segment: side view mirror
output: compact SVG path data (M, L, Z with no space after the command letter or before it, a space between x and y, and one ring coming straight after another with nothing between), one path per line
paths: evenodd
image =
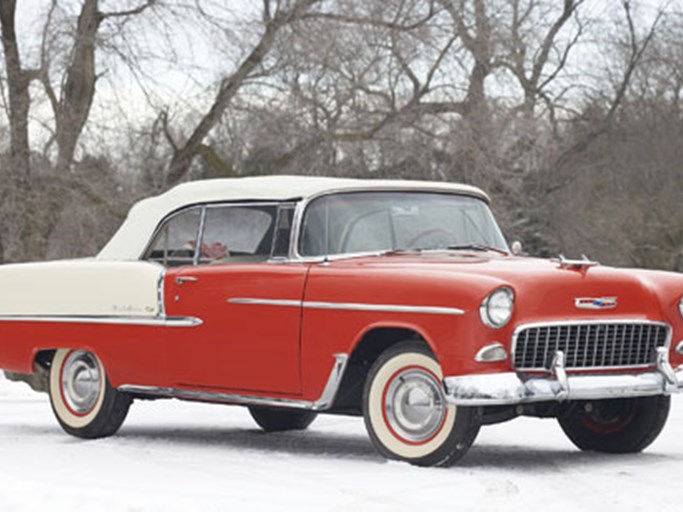
M514 241L511 245L511 250L513 255L518 255L522 254L523 250L523 246L521 242L519 241Z

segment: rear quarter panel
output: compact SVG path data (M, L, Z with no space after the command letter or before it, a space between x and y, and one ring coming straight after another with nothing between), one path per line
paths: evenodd
M32 373L36 352L58 348L79 348L94 351L104 363L112 385L128 382L161 384L167 380L164 370L166 365L165 328L160 326L90 323L78 320L134 319L157 318L162 312L159 297L159 286L164 270L160 265L142 262L106 262L91 260L9 265L0 267L0 368L21 373Z

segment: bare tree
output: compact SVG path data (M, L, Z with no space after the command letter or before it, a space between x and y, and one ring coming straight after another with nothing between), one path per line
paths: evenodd
M259 40L236 69L221 80L214 100L208 111L201 118L184 142L178 143L169 136L169 141L173 148L174 153L170 163L167 178L167 184L177 183L186 175L204 140L220 120L233 99L243 85L261 65L271 49L279 32L285 27L298 20L321 0L263 0L263 31Z
M9 259L74 254L74 244L92 249L106 237L95 226L113 228L132 196L145 195L191 178L271 173L331 174L348 176L421 178L471 182L491 191L506 226L535 252L551 252L567 246L586 247L624 264L671 266L666 253L680 251L678 221L670 221L665 211L676 211L676 188L664 186L681 156L675 150L682 94L680 31L675 16L638 16L644 3L632 0L610 5L574 0L266 0L238 9L217 0L124 0L83 0L77 4L49 0L35 54L20 55L14 24L16 1L0 3L3 43L0 98L11 142L6 155L0 155L2 173L12 172L10 186L0 188L0 245ZM147 118L132 114L126 126L94 122L91 111L124 112L126 98L101 100L103 72L114 86L122 79L103 57L115 56L142 90L151 107ZM161 95L155 66L144 66L150 53L195 79L193 92L185 99L168 87ZM201 41L232 66L222 64L197 72L176 34ZM655 183L667 189L656 208L639 220L637 204L644 209ZM607 217L622 201L633 205L618 222L598 223L590 212ZM577 208L592 228L579 230L562 221ZM28 137L28 124L46 134L40 151ZM69 216L98 234L78 234L69 229ZM149 15L157 32L145 46L143 31ZM639 144L638 133L645 126L649 135ZM586 54L591 56L591 70L585 70ZM610 200L598 201L596 194L609 194ZM118 141L107 136L115 128ZM166 48L152 50L155 41ZM118 193L123 182L128 194Z
M617 27L618 34L609 36L610 42L616 42L616 51L613 62L618 63L615 70L609 71L613 81L609 85L611 91L599 90L596 95L586 97L586 106L579 116L570 120L570 129L566 130L564 139L543 168L524 177L524 192L534 199L522 214L533 221L525 227L532 229L536 234L531 248L538 252L551 251L559 242L558 232L554 224L559 221L556 214L560 209L556 208L558 202L555 198L561 196L574 189L574 185L582 174L590 174L589 179L597 181L599 162L594 151L598 147L605 149L604 144L619 128L615 123L629 95L633 80L656 36L665 12L660 8L649 26L645 26L641 35L634 20L632 3L624 0L622 7L623 23ZM577 210L581 200L567 202ZM612 155L611 151L602 155ZM609 83L606 79L602 84Z
M10 135L9 183L7 204L12 217L4 236L20 238L11 244L17 248L17 257L24 259L42 258L46 254L47 239L55 224L56 214L61 208L59 187L76 188L94 195L88 185L74 180L67 174L73 162L77 143L83 131L95 96L97 76L95 59L98 31L104 22L140 14L155 4L156 0L147 0L128 10L116 12L101 12L99 0L86 0L82 3L70 44L67 48L64 68L55 70L53 49L50 44L50 32L53 28L54 13L59 9L59 0L52 0L45 21L38 68L25 68L22 64L16 30L16 0L0 3L0 24L7 77ZM36 175L31 156L32 150L29 138L29 116L31 105L29 88L33 82L41 83L52 107L55 122L53 137L59 147L52 180L40 182L46 163L42 162L39 166L43 172ZM58 86L53 85L53 76L58 76Z

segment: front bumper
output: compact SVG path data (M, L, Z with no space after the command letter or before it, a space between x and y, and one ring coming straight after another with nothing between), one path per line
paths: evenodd
M492 374L449 377L444 378L444 387L446 399L449 403L465 406L510 405L534 402L571 400L590 400L635 397L669 394L683 391L683 366L673 369L669 362L667 349L658 349L656 370L642 373L623 373L567 375L564 365L564 356L561 351L556 353L547 376L527 375L512 372Z

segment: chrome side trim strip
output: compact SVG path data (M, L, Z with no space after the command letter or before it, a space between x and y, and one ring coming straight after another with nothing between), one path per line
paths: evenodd
M387 304L344 303L321 302L303 302L304 308L362 311L372 311L427 314L448 315L456 315L458 316L466 314L464 310L455 308L424 306L391 305Z
M165 279L167 270L164 266L159 278L157 285L157 292L158 314L161 318L165 316Z
M253 396L222 393L158 387L130 385L122 385L117 388L119 392L131 393L155 397L166 398L174 398L184 400L198 401L236 405L256 405L270 407L287 407L301 409L314 410L314 402L267 397Z
M279 306L290 307L302 307L302 301L296 300L282 300L268 299L246 298L232 298L227 300L228 303L236 304L259 305Z
M333 356L335 361L326 385L320 397L314 404L313 409L316 410L324 410L328 409L332 406L346 369L348 361L348 355L344 353L338 353Z
M230 298L226 302L237 304L264 305L294 307L301 307L311 309L345 310L356 311L374 311L379 312L402 313L434 314L441 315L454 315L458 316L466 314L464 310L456 308L441 307L433 306L418 306L383 304L351 303L322 302L314 301L281 300L271 299L246 298Z
M116 389L122 392L153 396L239 405L256 405L272 407L284 407L320 411L328 410L332 406L343 377L348 360L348 354L339 353L334 355L335 360L325 387L319 399L315 401L296 400L274 397L255 396L169 388L145 386L127 385L120 386Z
M156 326L169 327L193 327L201 325L204 321L195 317L147 317L103 316L61 316L57 315L53 316L45 315L38 316L20 315L5 315L0 317L0 321L15 322L75 323L92 324L123 325Z

